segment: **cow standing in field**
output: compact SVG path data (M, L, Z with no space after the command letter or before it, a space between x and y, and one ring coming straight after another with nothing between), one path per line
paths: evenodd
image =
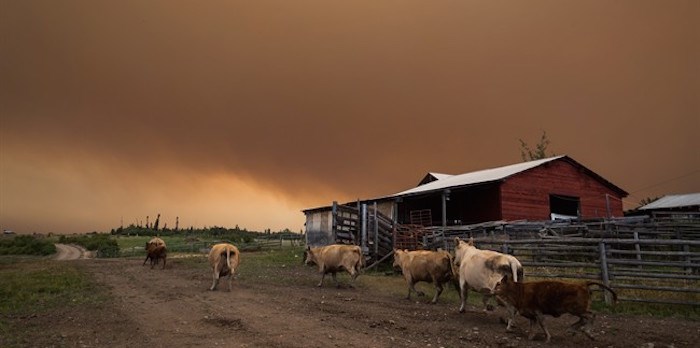
M415 289L415 284L420 281L430 282L434 284L436 291L431 303L436 303L439 296L443 290L443 283L456 279L456 273L454 269L451 255L445 251L429 251L425 250L413 251L394 249L394 261L393 266L395 269L400 268L408 285L408 292L407 299L410 300L411 292L415 292L419 296L424 296L424 293Z
M163 269L165 266L165 262L167 255L166 245L163 239L158 237L154 237L145 244L145 250L147 254L142 267L150 258L151 268L156 264L158 264L161 257L164 261Z
M321 288L326 274L331 273L337 288L340 286L336 278L336 273L345 270L350 274L352 284L355 281L364 263L364 257L359 246L351 245L344 245L337 244L312 248L308 246L305 252L304 262L308 265L316 264L319 271L322 275L321 279L317 286Z
M594 315L590 310L591 299L589 286L596 285L612 293L614 302L617 300L617 295L612 289L601 283L593 281L578 283L570 283L552 280L517 283L507 276L495 287L495 294L500 298L511 305L523 316L530 320L529 340L533 339L535 335L533 325L536 321L545 333L547 342L551 340L551 335L545 326L543 315L550 315L556 318L566 313L579 317L579 320L570 327L568 331L580 330L593 340L589 325L593 323Z
M163 261L163 265L162 269L164 269L166 265L167 255L167 248L163 245L157 245L153 244L153 245L148 246L146 259L144 261L143 266L150 257L151 261L151 269L153 269L154 265L158 264L160 259L164 260Z
M489 250L481 250L476 248L472 237L467 243L455 237L455 262L459 268L460 299L461 303L459 311L464 313L469 289L482 293L485 310L492 308L488 304L489 299L493 296L494 289L504 276L511 275L516 281L522 280L523 274L522 264L513 256ZM513 308L509 307L510 317L508 321L508 329L510 330L515 314Z
M235 274L240 262L240 254L238 249L233 245L229 243L220 243L213 246L210 251L208 256L209 262L213 270L213 283L209 290L214 291L218 284L220 277L227 276L228 278L228 291L231 291L232 285L232 278Z

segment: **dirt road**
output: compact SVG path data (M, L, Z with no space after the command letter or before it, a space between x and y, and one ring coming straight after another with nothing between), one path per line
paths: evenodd
M70 244L55 244L57 251L56 255L54 257L55 260L61 261L74 260L88 258L88 252L82 247L78 245Z
M216 347L533 347L696 347L700 333L700 323L689 321L599 314L593 329L599 340L592 341L580 334L571 337L565 333L566 326L576 321L574 317L549 318L547 322L553 336L551 344L545 344L539 334L536 341L527 340L527 321L520 317L517 321L518 327L514 333L506 333L499 319L506 312L501 308L487 314L473 306L468 313L458 314L456 301L444 301L435 305L426 303L430 298L408 301L401 295L384 293L368 285L371 280L368 275L360 276L357 288L314 287L318 279L314 269L299 265L272 266L256 273L246 271L244 253L240 276L234 282L234 291L207 291L211 278L204 258L169 260L165 270L143 266L140 259L85 260L73 261L78 268L92 275L96 281L104 286L111 299L92 308L73 308L43 316L26 319L26 326L42 329L42 333L33 339L32 346L105 347Z

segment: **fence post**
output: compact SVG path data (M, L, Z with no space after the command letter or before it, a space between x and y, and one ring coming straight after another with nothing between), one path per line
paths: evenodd
M684 244L683 246L683 250L686 254L685 261L689 266L692 262L692 260L690 254L690 245L688 244ZM685 271L686 271L686 274L692 274L693 272L693 268L691 267L687 267Z
M377 258L378 256L379 241L378 232L379 227L378 224L378 217L377 202L375 201L373 205L374 211L374 257Z
M642 260L640 244L636 243L635 245L636 255L637 260L640 261ZM639 241L639 235L638 231L634 231L633 233L634 239L635 241ZM642 268L642 267L640 263L637 267L640 269Z
M361 249L364 254L368 249L367 245L368 239L368 230L367 232L368 227L368 223L367 204L362 204L361 207Z
M601 267L601 271L602 281L604 285L609 286L610 280L609 282L609 277L606 251L606 247L605 242L601 240L599 244L600 261ZM608 291L603 291L604 295L605 303L608 305L612 304L612 300L611 296Z
M332 241L329 241L329 244L333 244L337 242L337 223L338 205L337 201L333 201L332 208L332 215L331 236Z

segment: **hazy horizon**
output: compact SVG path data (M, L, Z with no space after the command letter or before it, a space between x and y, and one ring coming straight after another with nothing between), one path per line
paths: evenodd
M534 146L544 130L548 133L550 153L567 155L629 193L624 209L633 208L643 199L672 194L700 192L700 2L675 0L662 2L641 0L566 2L536 1L480 1L446 2L363 0L349 2L299 1L236 1L220 2L140 1L100 2L32 0L0 3L0 82L0 228L23 233L104 232L161 213L161 223L173 228L178 215L181 227L217 226L300 231L304 224L302 209L387 195L415 186L428 171L457 174L521 162L519 138Z

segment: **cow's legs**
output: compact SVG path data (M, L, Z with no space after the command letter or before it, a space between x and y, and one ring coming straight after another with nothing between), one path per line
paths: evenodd
M217 266L214 267L213 281L212 285L209 290L213 291L214 290L215 290L219 280L220 274L218 273L220 273Z
M506 330L507 332L511 332L513 327L514 327L514 321L515 315L517 311L515 307L506 302L505 305L507 310L509 314L509 318L508 318Z
M162 269L164 269L166 265L166 260L167 256L164 256L163 259L163 265Z
M537 322L543 330L546 336L545 342L549 343L550 342L551 336L544 323L544 318L543 314L538 311L535 314ZM534 332L530 334L533 335Z
M586 313L581 316L579 321L573 325L579 324L578 326L581 332L582 331L590 340L596 340L591 332L590 323L591 325L594 319L593 315L590 313Z
M432 299L431 303L435 304L436 303L438 298L442 292L443 291L443 287L439 280L434 280L434 281L436 292L433 299Z
M228 275L228 291L231 292L232 290L232 285L233 271L231 271Z
M467 299L468 295L468 291L466 281L460 279L459 283L460 285L460 303L461 303L459 311L460 313L464 313L465 311L465 306Z
M349 271L348 272L350 273L351 279L349 286L350 288L354 288L354 283L359 274L359 270L356 270L355 267L351 267Z
M409 287L409 291L407 299L410 299L411 290L417 294L417 296L421 296L421 297L425 295L422 291L420 291L415 288L415 283L416 285L417 281L413 280L413 278L409 276L406 280L407 280Z
M323 283L326 273L324 272L321 273L322 275L321 279L317 286L318 287L322 287Z
M487 293L483 293L482 302L484 306L484 311L490 311L494 310L494 307L488 303L492 295Z
M142 265L142 266L146 264L145 263L149 260L149 255L147 255Z
M337 273L335 272L330 273L332 274L332 278L335 284L336 288L340 288L340 285L338 281L337 280Z

